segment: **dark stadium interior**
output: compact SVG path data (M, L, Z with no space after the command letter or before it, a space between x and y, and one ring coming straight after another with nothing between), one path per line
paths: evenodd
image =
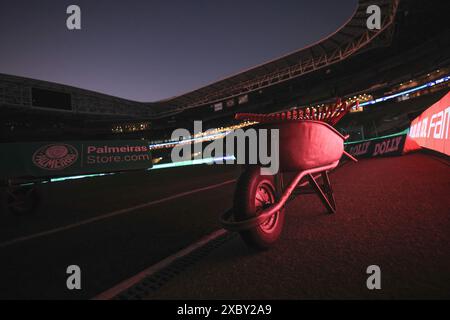
M37 142L144 140L154 158L145 170L106 172L91 175L34 177L29 175L0 177L0 260L6 262L0 265L0 299L92 299L102 294L111 299L450 299L450 285L450 197L449 153L424 147L411 153L361 159L355 164L344 156L338 167L329 172L338 209L335 215L328 215L315 195L302 196L286 205L285 231L273 248L260 252L248 248L237 234L222 229L219 216L234 205L236 184L245 166L193 164L196 156L192 151L187 165L172 163L171 154L174 146L184 142L171 137L176 128L186 128L193 134L189 138L205 146L220 139L214 136L248 125L235 117L236 113L280 114L297 110L326 114L336 102L359 103L335 126L339 133L349 137L344 145L379 139L403 134L407 145L412 122L448 95L450 86L450 30L444 1L394 0L359 0L354 15L336 32L312 45L193 91L161 101L139 102L60 84L0 73L0 142L3 146ZM6 190L31 185L40 197L32 214L16 214L5 208ZM83 291L67 291L65 266L76 263L84 270ZM365 266L379 264L383 270L383 290L367 291ZM380 5L383 13L382 30L368 30L366 7L372 4ZM180 259L179 253L219 230L220 235ZM203 132L193 132L195 120L203 120ZM154 270L151 274L136 280L145 270Z

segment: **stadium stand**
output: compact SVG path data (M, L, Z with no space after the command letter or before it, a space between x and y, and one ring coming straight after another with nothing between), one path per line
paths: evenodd
M0 141L16 141L50 139L129 138L149 138L163 141L170 138L170 133L174 128L184 127L190 129L194 120L203 120L204 129L235 125L234 114L238 112L268 113L293 108L304 108L334 101L339 97L346 99L364 93L376 99L400 90L412 81L418 84L438 78L450 69L450 29L445 19L436 19L434 13L445 9L443 1L395 0L360 0L354 13L342 27L326 38L312 45L180 96L156 102L144 103L131 101L64 85L0 74L0 111L2 115L0 122ZM372 136L404 127L403 122L389 121L382 117L366 120L381 113L393 111L392 119L396 117L395 101L390 101L379 110L368 106L364 111L350 116L345 130L363 126L365 131L359 135ZM382 25L380 30L369 30L366 25L366 8L373 4L380 6L382 13ZM409 106L415 110L423 107L421 102L418 107L412 102L399 103L405 111ZM449 88L446 83L441 89Z
M351 113L344 117L338 128L343 133L351 135L349 141L368 139L391 134L397 133L409 128L411 121L426 109L444 96L447 90L441 90L437 92L402 101L389 101L370 107L366 107L363 113Z

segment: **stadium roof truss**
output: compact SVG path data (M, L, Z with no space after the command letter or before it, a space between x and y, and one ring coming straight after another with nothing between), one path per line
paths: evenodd
M369 44L375 45L390 41L393 31L392 27L400 0L360 0L352 17L339 29L334 33L312 45L261 65L255 67L196 90L170 99L150 104L154 112L160 117L178 113L184 110L201 106L218 103L293 79L341 61L367 48ZM367 7L374 4L379 6L381 10L382 21L380 30L368 30L366 23L368 16ZM379 41L375 42L376 37Z

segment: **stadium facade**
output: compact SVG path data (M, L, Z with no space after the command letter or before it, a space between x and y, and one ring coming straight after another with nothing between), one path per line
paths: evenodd
M157 102L145 103L132 101L55 83L1 74L0 79L1 141L14 141L52 139L65 139L141 137L165 139L174 128L183 127L190 128L194 120L203 120L205 129L236 124L233 115L237 112L255 112L266 113L293 108L320 107L332 102L337 98L372 100L438 79L450 72L450 29L444 17L436 17L436 12L443 12L445 1L397 0L380 0L372 1L360 0L351 18L338 30L324 39L312 45L183 95ZM351 131L361 125L368 131L364 114L375 116L377 108L369 105L364 111L343 123L344 130ZM368 6L375 4L381 8L382 23L380 30L368 30L366 23ZM448 88L448 81L430 89L422 90L410 96L397 98L394 102L428 93L431 100L436 99ZM432 102L427 100L401 108L401 115L410 111L416 115ZM376 135L381 133L376 124L371 133Z

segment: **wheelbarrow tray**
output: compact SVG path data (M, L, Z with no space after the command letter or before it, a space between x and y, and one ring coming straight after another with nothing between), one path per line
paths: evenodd
M341 135L338 131L326 123L320 121L310 120L294 120L260 124L258 127L268 129L279 129L279 149L280 171L287 172L308 170L329 165L336 162L341 158L344 151L344 143L345 137Z

